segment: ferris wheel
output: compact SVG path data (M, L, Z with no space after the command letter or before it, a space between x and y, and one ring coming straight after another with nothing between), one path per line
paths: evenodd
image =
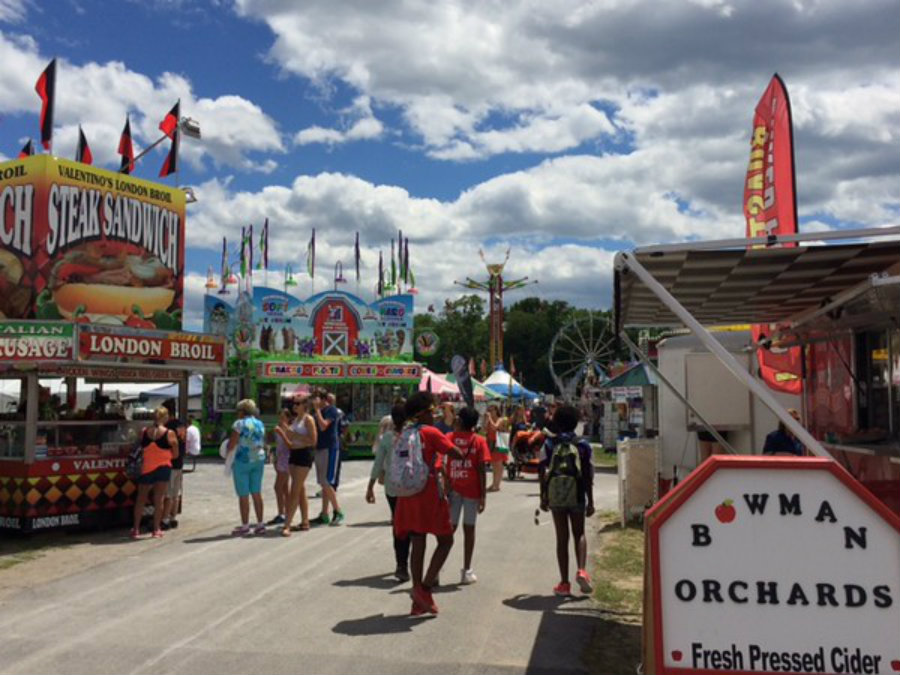
M605 377L605 367L613 359L615 337L607 317L593 312L588 312L574 317L559 330L551 342L548 359L552 377L562 397L567 400L574 400L584 385Z

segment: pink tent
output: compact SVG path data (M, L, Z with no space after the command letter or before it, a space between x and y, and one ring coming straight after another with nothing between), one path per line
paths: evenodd
M456 384L450 382L442 375L433 372L423 367L422 377L419 384L419 391L429 391L436 396L459 397L460 393Z
M455 382L448 379L448 375L440 374L435 373L423 367L423 374L419 384L419 391L429 391L429 386L432 394L445 399L452 399L456 401L461 401L462 397ZM481 384L475 381L475 400L480 402L488 399Z

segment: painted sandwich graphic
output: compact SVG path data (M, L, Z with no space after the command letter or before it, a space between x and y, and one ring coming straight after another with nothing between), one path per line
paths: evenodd
M156 257L146 252L136 253L127 251L127 247L118 242L95 241L69 249L52 267L48 285L60 314L67 319L97 315L114 317L124 321L133 316L143 318L169 309L175 297L175 274Z

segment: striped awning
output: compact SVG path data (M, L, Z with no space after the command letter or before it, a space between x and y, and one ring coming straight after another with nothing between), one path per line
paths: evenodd
M900 266L900 240L828 245L805 245L788 248L760 248L734 247L717 249L706 246L639 249L633 252L617 255L615 277L615 314L617 330L626 327L674 327L684 325L662 300L643 283L628 266L625 256L631 256L700 323L706 325L756 324L789 322L833 303L836 298L867 282L875 275L896 274Z

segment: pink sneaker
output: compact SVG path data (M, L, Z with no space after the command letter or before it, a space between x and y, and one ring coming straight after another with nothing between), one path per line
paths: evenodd
M567 597L571 596L571 588L570 583L566 582L561 582L554 587L553 591L556 596L561 597Z
M160 530L156 530L151 534L152 538L157 539L162 539L164 535L162 531Z
M250 534L250 525L242 525L234 528L231 533L232 536L246 536Z
M581 591L586 594L590 594L593 589L590 577L585 569L579 569L576 575L576 581Z

